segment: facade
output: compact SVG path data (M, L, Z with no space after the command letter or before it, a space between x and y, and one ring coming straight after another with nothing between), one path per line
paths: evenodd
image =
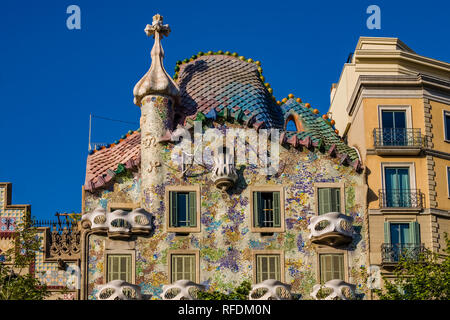
M439 253L444 253L445 245L444 232L450 232L450 140L450 64L418 55L397 38L376 38L360 37L351 61L345 64L338 83L332 85L330 112L336 122L336 126L350 146L357 149L365 165L368 189L369 247L369 265L381 268L381 272L389 277L400 255L405 252L417 253L425 247Z
M362 164L356 150L347 146L337 134L330 121L292 95L278 103L273 99L271 87L264 84L260 63L228 52L200 53L176 64L174 80L164 71L161 38L169 34L170 28L162 23L162 18L157 14L144 31L155 38L150 69L134 88L135 104L141 108L140 129L128 133L112 144L90 152L87 161L86 181L83 190L83 211L81 238L81 299L119 299L114 291L145 299L169 299L192 287L226 292L236 287L244 280L259 284L289 288L291 293L302 299L311 299L314 285L335 280L328 285L338 291L345 285L364 299L360 267L366 265L367 251L365 204L366 194ZM237 141L230 147L229 140ZM239 158L240 152L248 157Z

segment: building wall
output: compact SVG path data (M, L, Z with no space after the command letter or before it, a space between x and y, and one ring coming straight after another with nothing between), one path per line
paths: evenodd
M364 194L363 176L355 172L353 168L339 165L338 161L317 151L299 150L280 148L281 169L277 175L267 177L260 174L255 166L247 166L239 169L240 175L236 188L229 192L223 192L217 189L210 178L210 171L194 164L191 172L200 174L186 178L180 178L181 167L169 158L171 147L167 147L166 166L176 169L168 172L164 184L152 189L161 199L161 211L152 213L155 217L155 233L150 237L139 236L135 242L135 283L141 286L143 293L157 300L162 292L162 285L169 283L168 266L168 255L171 250L195 250L199 252L200 260L200 283L206 285L209 290L220 290L225 292L237 286L245 279L253 280L252 253L258 250L278 250L284 253L284 268L285 282L291 284L293 293L302 294L302 299L308 299L313 285L318 281L317 252L309 240L308 221L315 213L314 182L333 182L345 184L345 213L353 217L356 234L352 243L345 252L347 259L347 281L360 284L359 268L365 264ZM165 187L177 185L201 185L201 232L182 236L166 231L164 211ZM250 230L249 186L284 186L285 198L285 232L263 236ZM140 180L138 172L120 177L111 189L95 193L85 192L86 212L92 211L98 204L105 208L113 202L131 202L138 201ZM87 265L87 290L88 298L94 298L96 285L104 283L105 262L104 257L107 240L104 235L89 235L89 255ZM320 248L333 253L334 248Z

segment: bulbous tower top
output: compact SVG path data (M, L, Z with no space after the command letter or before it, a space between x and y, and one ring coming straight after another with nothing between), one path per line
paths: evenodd
M171 31L169 25L163 25L163 16L156 14L153 18L152 26L148 24L144 30L148 36L152 36L155 40L151 53L151 58L152 60L150 68L147 73L143 76L135 86L133 90L134 98L134 103L141 108L141 99L148 95L157 93L170 96L176 98L179 96L179 89L177 85L167 73L163 66L164 52L161 43L161 39L165 36L167 37Z

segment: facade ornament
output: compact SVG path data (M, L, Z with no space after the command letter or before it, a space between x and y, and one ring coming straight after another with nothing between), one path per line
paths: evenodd
M310 233L309 238L315 243L321 243L329 245L341 245L351 243L353 235L353 217L337 212L328 213L312 217L308 226Z
M165 36L167 37L171 31L169 25L164 25L162 16L158 14L153 17L152 25L147 25L144 31L149 36L153 36L155 40L151 53L152 62L149 70L135 86L133 91L134 97L134 103L140 107L142 106L141 100L146 96L153 94L161 94L173 97L179 97L179 89L177 85L167 73L163 66L164 52L161 43L161 39Z
M125 235L133 233L147 233L151 232L152 226L152 215L142 208L138 208L131 211L117 210L106 213L106 209L99 207L93 211L82 216L82 224L83 228L95 231L106 232L111 236L116 235Z
M162 300L197 300L197 295L199 291L205 290L204 286L188 280L179 280L174 283L169 285L164 285L163 287Z
M327 282L323 285L318 284L314 285L313 290L310 295L317 300L349 300L353 298L356 287L354 284L350 284L342 280L334 279ZM318 294L321 289L326 291L325 296L319 295Z
M160 167L161 165L162 164L158 161L151 161L150 160L149 165L147 169L147 172L150 173L155 169L156 172L156 167Z
M237 181L238 177L234 163L233 154L229 152L227 148L220 147L213 157L214 165L212 172L212 181L215 183L216 187L222 190L226 190L230 188Z
M96 294L96 298L99 300L142 300L141 289L139 286L131 284L122 280L114 280L104 284L106 285L99 286L98 291Z
M71 229L64 228L60 234L56 228L51 232L50 241L50 256L53 257L70 256L79 255L81 248L81 239L80 230L76 229L77 228Z
M292 298L290 291L291 290L291 286L283 283L277 280L272 279L268 279L258 284L252 286L252 289L249 294L249 300L291 300Z

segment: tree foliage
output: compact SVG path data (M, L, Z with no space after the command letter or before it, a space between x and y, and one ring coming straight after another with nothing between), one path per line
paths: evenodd
M37 235L37 230L24 223L17 225L16 231L13 235L12 240L13 246L4 253L4 258L0 263L0 300L41 300L49 295L46 285L41 284L39 280L29 273L30 264L34 263L35 252L40 250L42 238Z
M450 299L450 242L446 233L445 238L447 246L444 255L434 253L427 249L416 259L406 257L402 257L394 270L394 279L390 280L383 276L385 286L384 290L377 289L372 291L382 300L446 300Z
M247 300L249 293L251 289L251 282L245 279L240 285L231 292L229 294L223 293L219 291L206 292L202 291L199 292L197 298L200 300Z

